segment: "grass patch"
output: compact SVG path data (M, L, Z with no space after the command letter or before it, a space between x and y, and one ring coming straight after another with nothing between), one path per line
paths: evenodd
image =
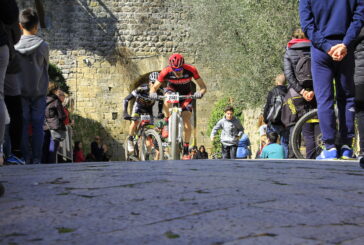
M173 231L168 231L164 233L164 236L170 239L176 239L180 237L181 236L177 234L172 232Z
M62 227L55 228L59 231L57 232L61 234L66 233L70 233L75 231L77 229L63 227Z

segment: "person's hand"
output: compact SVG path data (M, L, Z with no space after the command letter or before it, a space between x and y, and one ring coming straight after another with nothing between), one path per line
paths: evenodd
M203 95L200 91L196 91L193 96L193 97L197 99L201 99L203 96Z
M332 57L334 61L341 61L347 54L347 48L345 44L341 43L342 44L338 44L332 47L331 48L328 52L328 54Z
M158 94L156 93L150 93L149 98L153 100L158 100Z
M124 113L123 117L125 121L126 120L131 120L132 117L127 113Z
M158 118L159 119L163 119L164 117L164 113L158 113L157 119Z

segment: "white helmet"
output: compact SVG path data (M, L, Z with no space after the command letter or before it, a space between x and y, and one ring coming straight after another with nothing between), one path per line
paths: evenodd
M149 82L150 82L154 84L157 79L159 75L159 72L151 72L149 76Z

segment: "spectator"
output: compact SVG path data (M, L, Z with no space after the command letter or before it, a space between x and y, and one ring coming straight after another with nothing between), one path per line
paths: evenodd
M284 72L289 84L289 89L285 99L285 104L282 111L282 117L281 115L282 122L291 132L299 118L312 109L316 109L317 105L314 96L313 86L311 74L311 67L308 62L306 68L303 62L306 58L309 60L311 43L306 37L301 29L296 29L293 34L291 39L288 43L286 52L284 58ZM318 124L308 123L303 126L302 132L306 148L306 158L311 159L315 159L317 155L315 137L315 128L318 128ZM290 146L289 148L289 154L288 158L295 158L294 154Z
M103 152L102 155L102 161L110 161L111 156L107 145L105 144L103 144L102 147Z
M267 126L264 122L264 119L263 114L261 114L258 119L257 128L258 126L259 138L259 147L256 153L255 158L260 158L260 153L261 155L262 150L266 144L267 142Z
M61 133L62 130L64 136L66 129L64 124L64 120L66 116L63 109L62 103L56 94L58 87L52 81L49 85L49 91L47 96L45 113L44 130L45 131L44 136L43 152L42 161L44 163L56 163L57 154L58 148L61 140L61 135L58 136L54 133Z
M204 145L201 145L198 150L197 155L197 159L208 159L208 153L207 153L205 148Z
M6 108L4 100L4 82L6 71L8 67L9 61L9 57L10 53L8 36L3 28L3 24L12 25L18 21L18 15L19 11L15 0L5 0L0 2L0 165L2 165L4 160L3 157L3 149L5 126L5 112Z
M69 97L66 97L66 93L61 90L58 90L57 93L58 96L62 103L62 104L66 117L64 121L64 123L67 127L67 125L73 126L74 125L74 121L75 120L71 119L69 107L70 109L72 101Z
M354 120L355 106L354 102L355 94L355 87L353 79L354 67L353 42L357 37L363 24L364 16L364 2L356 0L335 1L327 0L301 0L299 4L300 20L301 26L305 34L312 41L311 53L312 59L311 59L313 83L318 109L318 115L320 122L320 127L322 134L322 139L325 144L325 148L322 152L316 159L320 160L341 158L344 159L349 159L353 157L352 142L354 135ZM339 113L340 135L340 152L338 153L335 143L336 129L336 121L334 109L334 91L336 91L336 97ZM333 88L333 78L335 82L336 89Z
M250 144L251 146L249 138L247 134L243 134L239 140L238 145L237 151L237 155L236 158L240 159L244 159L251 158L251 153Z
M356 115L358 123L359 139L360 152L359 153L359 161L363 166L364 162L364 28L362 28L360 33L355 43L356 48L354 53L355 57L355 71L354 75L355 91L355 99Z
M95 140L91 143L91 153L93 157L92 157L94 161L103 161L103 149L100 136L95 136Z
M19 54L19 60L21 68L20 72L15 75L22 81L22 102L23 120L22 153L28 164L36 164L40 163L42 151L43 139L44 135L43 126L45 116L46 98L47 91L49 80L48 76L49 54L48 44L44 40L37 36L39 19L37 14L33 9L29 8L22 11L20 15L20 26L23 32L20 41L15 45L15 49ZM29 139L28 128L30 124L32 127L31 153L29 149Z
M85 158L83 150L83 146L81 141L76 141L74 146L73 157L74 158L74 162L85 162L86 159Z
M278 133L276 132L270 132L267 134L268 140L268 145L265 146L262 151L260 158L277 159L284 159L285 157L284 153L285 155L284 149L281 145L277 143L278 141Z
M211 133L211 141L213 141L214 137L217 133L219 129L222 129L221 137L222 151L222 155L223 159L236 159L236 154L237 146L239 138L243 133L244 129L241 124L240 120L234 117L234 109L232 106L228 106L224 109L225 114L224 118L219 121L214 127Z
M197 146L193 146L190 151L190 158L193 159L198 159L198 151Z
M278 74L275 80L275 87L268 93L263 115L264 117L264 121L267 125L267 133L272 132L277 132L280 137L280 144L284 147L285 151L285 158L288 154L288 149L289 131L284 126L280 118L281 118L280 114L277 114L277 118L273 121L268 118L272 107L274 107L276 102L281 100L282 102L281 106L283 106L284 97L287 92L287 87L285 86L286 80L284 74ZM278 111L280 107L276 107Z

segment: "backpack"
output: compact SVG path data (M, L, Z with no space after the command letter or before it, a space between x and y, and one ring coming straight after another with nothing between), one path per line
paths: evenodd
M272 92L273 92L273 94L270 102L270 106L267 118L268 123L277 124L281 123L281 112L284 102L285 93L283 92L278 88L274 88Z
M301 86L306 87L312 87L312 82L311 63L311 59L310 55L304 55L303 51L301 50L297 50L298 52L299 57L300 57L296 65L295 70L295 74L296 78Z

